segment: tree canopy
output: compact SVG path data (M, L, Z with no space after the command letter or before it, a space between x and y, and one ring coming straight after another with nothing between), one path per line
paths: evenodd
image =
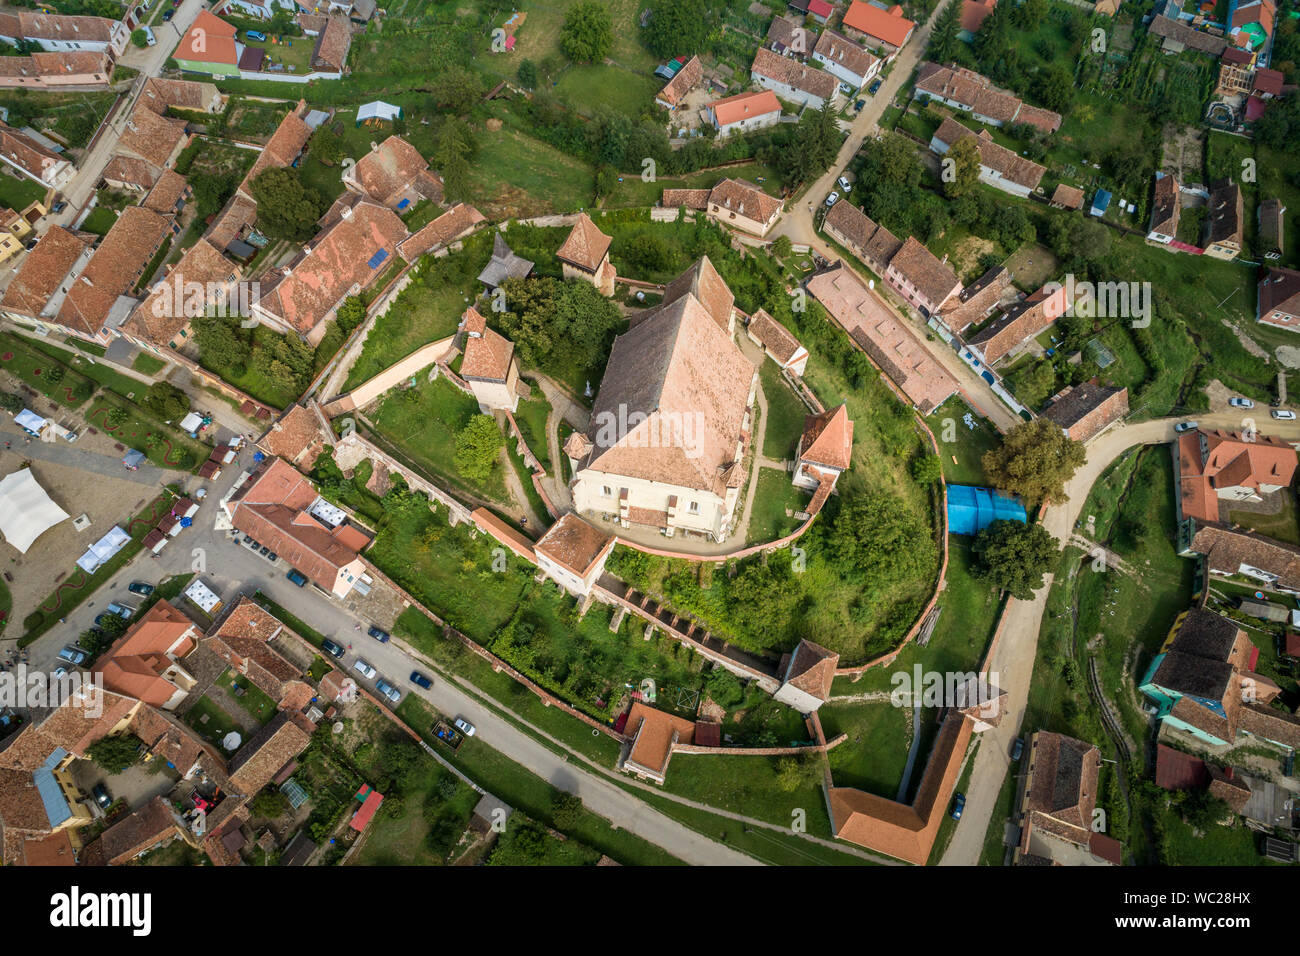
M985 453L982 464L995 487L1020 494L1032 508L1047 497L1057 501L1065 500L1064 486L1087 458L1083 444L1068 438L1059 426L1048 419L1040 418L1019 425L1004 437L1000 446Z
M267 168L252 181L251 190L258 207L258 228L267 235L295 242L303 242L315 235L317 222L325 210L325 200L316 190L305 185L294 168Z
M490 475L497 461L498 452L505 444L505 439L495 420L491 416L480 414L472 417L466 426L456 433L454 460L455 467L464 477L476 481L484 480Z
M612 22L608 8L597 0L581 0L568 8L560 34L560 47L565 56L575 63L587 63L600 62L609 54L613 44Z
M656 0L650 4L650 17L643 35L645 46L658 57L668 57L677 55L684 50L692 51L703 49L710 30L710 20L708 12L698 0Z
M1044 575L1051 570L1059 555L1059 543L1041 525L1009 520L995 520L977 535L972 549L977 558L976 573L991 581L1000 589L1008 591L1017 599L1026 600L1032 598L1033 592L1042 586Z

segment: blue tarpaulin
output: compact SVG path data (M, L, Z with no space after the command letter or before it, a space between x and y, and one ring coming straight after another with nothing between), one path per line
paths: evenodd
M995 520L1015 520L1023 523L1027 521L1026 511L1019 499L988 488L960 485L949 485L947 489L948 497L947 513L950 533L972 535L981 531Z
M369 259L368 264L369 268L374 269L378 267L388 256L388 252L384 249L380 249Z

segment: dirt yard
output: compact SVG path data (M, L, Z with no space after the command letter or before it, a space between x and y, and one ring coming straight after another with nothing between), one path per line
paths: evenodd
M1004 265L1012 274L1014 284L1023 291L1030 293L1037 290L1047 281L1057 277L1059 262L1053 254L1043 246L1036 243L1030 243L1022 246L1005 261Z

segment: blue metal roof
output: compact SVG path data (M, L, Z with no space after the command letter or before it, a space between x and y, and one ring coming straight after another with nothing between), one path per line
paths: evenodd
M1028 520L1024 505L1018 499L988 488L960 485L949 485L947 489L948 499L948 520L950 534L975 535L996 520L1012 520L1024 523Z
M378 267L388 256L388 252L384 249L379 249L368 261L369 268L374 269Z
M33 774L34 782L41 798L51 827L58 827L72 816L71 808L54 774L54 770L68 755L68 750L58 746Z
M1092 215L1100 215L1106 211L1112 198L1112 194L1106 190L1102 189L1098 189L1095 194L1091 209Z

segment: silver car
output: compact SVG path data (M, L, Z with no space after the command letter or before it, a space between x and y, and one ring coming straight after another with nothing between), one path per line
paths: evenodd
M399 702L401 698L401 692L393 685L383 679L379 679L376 683L376 690L395 704Z
M373 679L376 675L376 669L370 664L363 659L358 659L353 665L355 670L367 679Z

